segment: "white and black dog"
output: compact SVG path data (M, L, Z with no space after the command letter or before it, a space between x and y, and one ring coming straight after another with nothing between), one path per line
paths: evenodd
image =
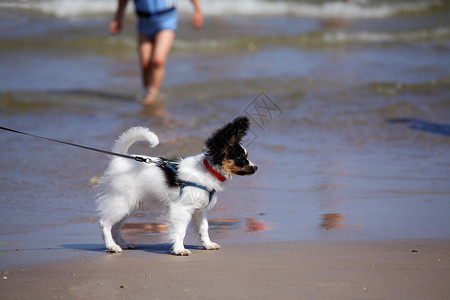
M238 117L215 132L205 142L206 147L202 153L173 161L158 157L148 157L152 162L147 164L119 157L113 157L99 185L103 190L97 198L97 205L100 218L100 227L107 249L111 252L120 252L124 249L136 248L133 244L127 242L121 235L121 229L125 220L138 205L145 201L152 201L160 203L168 207L169 231L169 236L173 244L171 253L177 255L191 255L190 251L185 248L183 242L189 222L193 219L196 228L200 236L202 246L206 249L211 250L220 249L219 245L210 240L208 232L208 222L206 218L206 209L213 207L217 200L215 192L223 189L223 182L235 175L250 175L255 173L259 168L247 159L247 151L240 143L250 126L250 120L246 117ZM146 141L154 148L159 142L158 137L145 127L133 127L122 134L113 146L113 151L122 154L128 154L129 147L137 141Z

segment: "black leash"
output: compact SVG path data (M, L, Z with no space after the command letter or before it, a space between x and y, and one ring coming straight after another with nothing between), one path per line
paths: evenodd
M76 144L59 140L54 139L40 136L31 134L16 130L0 126L0 129L7 131L8 131L33 137L45 140L59 143L76 147L89 150L98 152L106 154L120 157L134 160L140 162L150 163L154 162L149 158L146 158L138 156L134 156L103 150L90 147Z
M59 143L80 148L102 153L106 154L120 157L134 160L140 162L144 162L149 164L154 163L160 166L163 166L170 169L176 176L178 172L177 168L175 167L176 163L175 162L167 161L157 162L153 161L149 158L138 156L134 156L122 154L90 147L72 143L55 139L49 138L27 133L20 131L0 126L0 129L11 132L33 137L45 140ZM209 189L202 185L190 182L183 181L179 183L180 189L180 197L182 194L183 188L187 186L195 187L201 189L210 193L208 205L203 208L205 208L210 204L214 195L216 191L214 189L210 191Z

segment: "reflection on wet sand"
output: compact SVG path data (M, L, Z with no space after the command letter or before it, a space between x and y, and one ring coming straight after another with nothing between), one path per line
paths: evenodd
M245 218L241 219L237 218L225 218L223 219L213 219L209 220L209 224L211 229L216 230L225 230L236 229L240 228L243 220L245 220L244 231L248 233L253 232L257 232L266 231L268 227L267 223L261 222L256 218ZM164 235L168 233L168 223L125 223L122 229L122 233L129 235L137 234L138 235Z
M321 222L319 226L320 229L324 229L328 231L332 230L332 229L341 231L350 232L354 232L355 230L359 230L363 227L363 223L359 222L355 222L355 218L359 219L364 218L364 215L351 216L349 215L344 215L337 213L328 213L321 215Z
M326 229L326 230L335 229L341 229L345 227L346 226L341 223L346 220L341 214L337 213L329 213L327 214L322 214L322 221L320 225L320 227Z
M167 234L168 223L125 223L122 229L122 232L126 234L139 234L154 235Z
M151 103L146 105L143 105L141 113L141 115L146 116L151 116L160 117L160 118L164 117L166 113L164 101L156 100Z
M241 227L240 224L242 220L246 220L245 221L244 231L249 233L252 232L257 232L266 231L268 227L266 223L260 221L256 218L252 218L248 217L243 219L235 218L213 219L209 220L209 224L211 228L216 229L235 229Z
M222 219L213 219L209 220L209 224L210 228L215 230L220 229L234 229L239 228L240 220L236 218L224 218Z
M243 220L245 220L244 231L247 232L259 232L264 231L268 229L267 223L261 222L256 218L245 218L241 219L237 218L226 218L222 219L213 219L209 220L209 224L211 229L218 230L225 230L236 229L240 228ZM121 231L125 234L156 235L167 234L168 230L168 223L125 223Z
M255 232L266 231L267 229L267 224L263 222L259 222L257 218L246 218L246 232Z

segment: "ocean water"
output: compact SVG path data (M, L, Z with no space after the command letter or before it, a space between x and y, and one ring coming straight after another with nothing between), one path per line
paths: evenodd
M162 95L162 114L154 115L142 110L137 100L141 91L136 51L135 20L130 4L123 33L117 37L107 35L107 25L115 9L114 0L0 1L0 126L108 150L122 130L138 125L148 126L159 135L162 144L152 151L140 144L132 150L149 155L191 155L203 149L202 141L215 129L239 115L248 115L252 120L252 128L245 142L251 158L261 169L253 176L233 179L209 215L213 237L219 241L390 238L450 238L450 92L450 1L401 0L299 1L242 0L238 2L202 1L205 22L203 30L195 31L189 26L190 1L180 1L180 21L175 42L168 61ZM95 229L95 180L106 168L108 159L105 155L0 131L0 234L8 239L15 233L31 234L49 227L88 223ZM126 234L144 236L151 243L165 240L165 215L144 205L131 218Z

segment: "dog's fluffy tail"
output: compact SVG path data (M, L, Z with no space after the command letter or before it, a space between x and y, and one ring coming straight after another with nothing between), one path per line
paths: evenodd
M144 127L132 127L123 133L116 141L114 145L112 151L123 154L128 154L128 150L131 145L138 141L147 141L152 148L159 144L159 140L157 136L153 132L148 129Z

